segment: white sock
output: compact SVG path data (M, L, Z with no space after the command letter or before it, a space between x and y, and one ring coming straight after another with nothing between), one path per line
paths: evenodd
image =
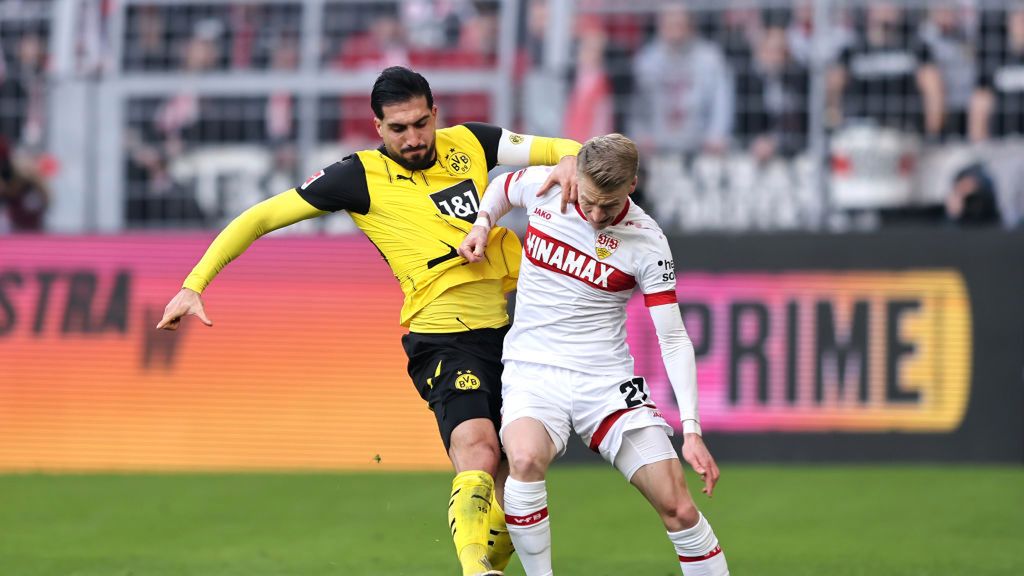
M668 537L673 544L677 553L684 576L730 576L725 556L710 525L701 513L698 522L694 527L677 532L668 532Z
M547 576L553 574L551 556L551 534L548 516L546 486L544 481L532 482L521 482L509 476L505 484L504 505L508 530L527 576Z

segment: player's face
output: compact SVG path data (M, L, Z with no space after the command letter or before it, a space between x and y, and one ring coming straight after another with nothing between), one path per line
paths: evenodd
M595 186L585 177L579 177L578 182L578 197L577 201L580 209L595 230L602 230L611 224L622 211L626 204L628 196L636 186L636 178L632 184L610 191L604 191Z
M374 120L377 130L383 141L389 156L398 163L408 170L424 170L432 166L436 159L435 137L437 106L428 107L426 97L420 96L403 102L382 106L383 118Z

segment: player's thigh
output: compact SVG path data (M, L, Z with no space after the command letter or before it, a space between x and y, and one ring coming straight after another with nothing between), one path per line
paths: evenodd
M500 344L493 353L481 354L478 349L487 349L488 341L474 347L474 338L482 338L474 332L456 335L408 334L403 339L403 345L409 358L408 372L418 392L434 413L446 451L451 448L453 431L465 422L484 419L491 423L492 431L496 431L500 420ZM483 340L498 338L498 334L489 332L482 336ZM497 435L492 433L489 437L497 447Z
M589 375L581 375L574 389L572 416L573 427L588 446L613 465L621 443L623 433L629 430L649 426L660 427L667 434L672 434L672 429L664 419L648 393L643 379L638 377L609 377Z
M546 431L555 449L555 457L564 453L571 431L570 405L571 397L568 391L572 383L566 381L565 371L554 367L517 361L506 361L502 378L502 423L500 432L501 440L507 451L509 442L514 439L506 438L509 425L521 419L528 418L540 423Z
M508 457L512 477L525 481L538 481L543 479L550 464L557 456L558 450L546 426L542 422L531 417L523 417L513 420L503 427L502 435L504 447Z

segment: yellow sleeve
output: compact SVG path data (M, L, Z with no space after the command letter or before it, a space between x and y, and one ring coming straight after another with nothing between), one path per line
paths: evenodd
M234 219L217 237L209 247L202 258L183 283L183 287L202 293L215 276L230 262L241 254L257 239L267 233L300 221L329 213L316 209L300 196L294 188L253 206Z
M581 144L573 140L568 139L533 136L529 154L529 161L530 165L556 165L564 156L576 156L581 147Z

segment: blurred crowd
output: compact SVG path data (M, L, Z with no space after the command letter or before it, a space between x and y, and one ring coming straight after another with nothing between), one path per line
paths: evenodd
M941 197L914 198L910 183L937 147L980 146L993 142L1013 142L1024 133L1024 4L978 5L976 0L922 2L913 7L893 1L837 2L826 19L816 19L811 1L769 2L759 9L746 2L693 11L683 2L664 2L655 11L608 10L616 3L579 1L573 23L569 70L553 70L545 64L551 18L549 0L523 0L514 76L517 131L580 139L613 131L623 132L639 142L648 172L642 200L673 228L698 229L701 221L725 221L737 213L729 196L748 197L746 190L777 179L777 189L808 188L810 196L789 198L792 212L772 217L799 227L828 211L814 190L830 183L838 206L850 213L877 206L893 218L910 213L931 222L1016 225L1023 213L1012 154L961 155L942 185ZM215 225L217 220L184 176L179 161L193 149L211 145L259 145L272 169L259 177L268 195L301 179L296 140L299 113L295 94L284 82L279 92L262 96L207 96L188 90L158 98L138 98L128 102L126 135L127 221L132 225ZM302 10L301 4L159 4L129 4L119 66L125 75L174 72L184 75L294 72L300 66ZM495 0L407 0L402 2L328 3L321 23L319 67L339 74L403 64L424 71L491 69L497 67L501 5ZM47 31L46 21L0 21L0 130L16 151L38 152L44 147ZM366 95L320 97L317 102L317 140L352 150L377 142ZM490 118L492 103L489 93L437 94L445 125ZM827 181L806 165L815 126L826 136ZM756 227L758 204L744 200L751 215L737 226ZM108 2L98 2L100 22L92 27L102 37ZM96 72L100 78L112 65L99 57ZM963 210L982 202L984 210ZM814 29L823 20L828 30Z

